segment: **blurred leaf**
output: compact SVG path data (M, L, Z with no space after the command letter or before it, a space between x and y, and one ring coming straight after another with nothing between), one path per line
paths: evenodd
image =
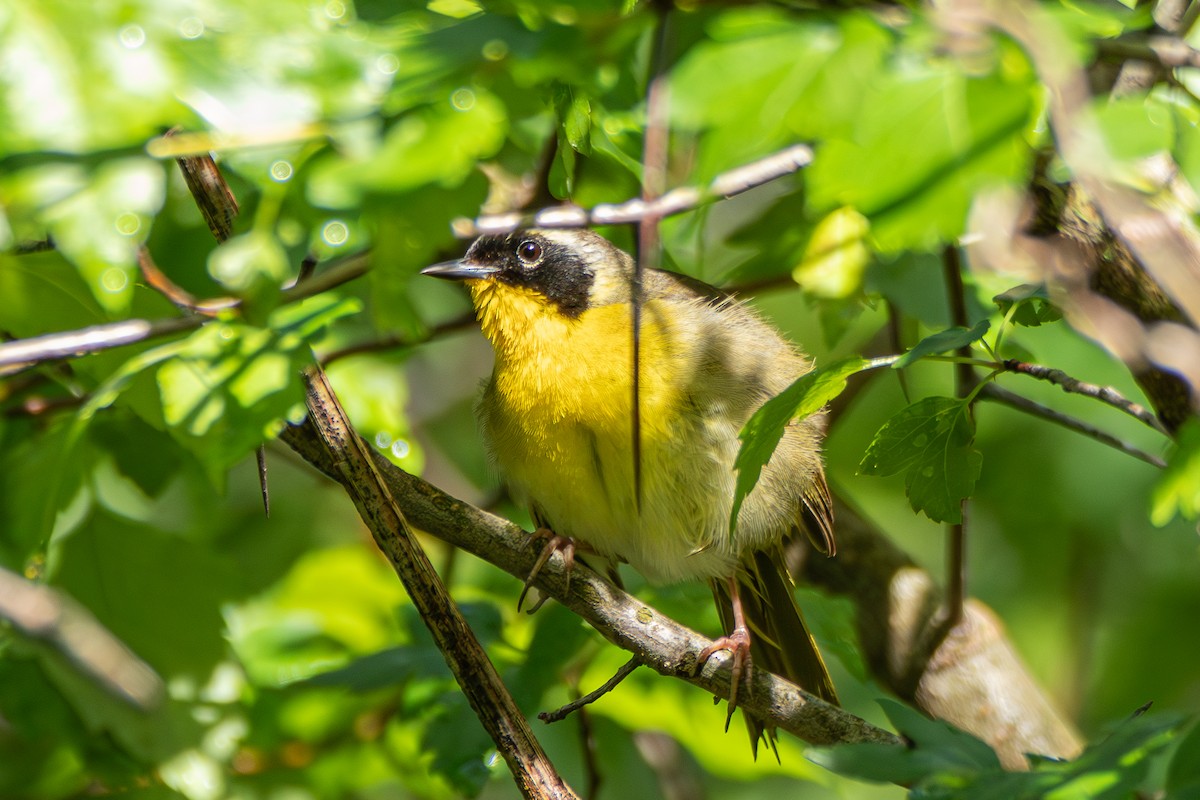
M183 538L98 511L80 529L60 542L51 565L55 583L88 607L101 622L167 679L180 675L204 678L225 653L220 605L235 591L234 573L205 548Z
M287 254L276 237L266 232L256 230L234 237L223 243L210 254L208 265L209 274L220 284L239 297L261 300L272 294L278 295L280 286L289 275L291 268Z
M487 763L487 755L494 750L494 745L463 695L457 693L446 697L437 714L426 730L423 745L433 752L433 767L447 778L454 787L466 797L476 797L481 792L491 773Z
M906 490L912 510L923 513L936 522L961 522L961 501L971 495L980 473L983 456L973 447L975 428L969 405L958 399L943 397L929 397L907 407L891 417L876 434L859 465L860 474L889 475L904 471Z
M555 86L553 100L557 121L557 144L554 168L551 175L553 194L558 197L572 198L575 189L576 153L587 157L592 151L591 137L592 125L591 106L587 95L564 84Z
M1172 717L1129 721L1104 740L1090 746L1074 762L1033 757L1031 772L1005 772L991 748L976 738L886 699L880 701L889 717L910 744L903 746L860 744L828 748L808 748L807 757L836 772L866 780L894 782L912 787L910 796L927 800L1004 800L1021 797L1112 799L1127 797L1143 782L1149 769L1148 759L1160 751L1170 740L1179 719Z
M899 369L909 366L924 357L943 353L964 347L982 339L990 327L990 322L985 319L968 329L959 326L932 334L923 339L899 358L892 366L893 369Z
M1044 285L1023 284L998 295L993 298L1001 313L1008 316L1011 310L1016 307L1009 318L1013 323L1028 327L1035 327L1061 319L1061 312L1052 305Z
M1190 520L1200 518L1200 422L1191 418L1177 431L1175 449L1152 491L1150 516L1153 523L1160 527L1166 524L1178 514Z
M305 680L304 684L316 686L342 686L357 692L371 691L400 684L414 677L429 677L450 678L451 674L440 651L433 647L408 645L382 651L356 659L343 667L318 674Z
M1193 793L1200 792L1200 725L1193 724L1192 728L1180 741L1170 762L1166 780L1166 788L1169 796L1173 798L1180 797L1182 791L1186 790Z
M818 148L814 163L807 171L810 209L819 214L850 205L869 219L875 247L883 253L912 249L929 249L962 233L970 204L981 187L1003 181L1024 182L1031 158L1023 137L1033 123L1035 110L1032 75L1026 68L1011 75L971 78L941 65L903 63L880 74L862 101L853 139L831 139Z
M177 356L165 362L157 371L157 381L162 400L163 418L170 431L205 463L215 477L266 439L273 437L279 424L304 401L298 373L312 359L306 341L330 323L357 310L357 303L323 295L274 311L271 317L271 328L263 329L231 322L209 324L194 332L182 345Z
M406 192L427 184L450 188L464 182L480 160L494 154L502 142L507 126L505 107L491 94L481 89L461 88L445 103L409 112L388 131L378 150L363 158L327 158L316 165L309 184L309 197L314 204L334 208L350 208L360 204L365 194L390 194Z
M1145 158L1156 154L1169 152L1176 136L1173 116L1166 104L1152 96L1131 95L1123 97L1106 98L1094 106L1098 127L1104 136L1110 152L1115 159L1128 161Z
M120 416L106 415L94 421L89 430L89 435L105 453L112 454L117 470L132 481L147 495L153 497L161 494L178 473L182 465L182 456L170 438L133 415L125 414Z
M735 528L742 503L756 485L762 469L769 461L790 422L816 412L845 389L847 378L865 367L868 363L860 357L852 357L808 372L779 394L765 403L748 420L740 434L741 444L735 463L737 481L730 519L731 535Z
M800 263L793 271L793 277L803 289L816 297L827 299L844 299L861 294L864 271L870 259L865 243L865 238L869 230L869 221L852 208L844 207L828 213L814 228Z
M355 657L372 655L405 642L407 636L395 610L406 601L403 588L381 557L360 545L312 549L296 561L285 577L264 595L230 612L230 641L251 681L260 686L278 686L306 679L351 663ZM336 585L336 593L327 589Z
M338 359L327 367L329 377L349 418L361 436L372 443L394 463L409 472L419 475L424 464L424 452L421 445L413 435L405 411L410 397L402 364L380 358L366 356Z
M593 635L588 626L576 615L557 603L552 603L538 611L535 631L522 663L511 677L506 676L506 683L519 707L528 710L534 708L548 690L564 681L563 671L568 662L577 657L580 649Z

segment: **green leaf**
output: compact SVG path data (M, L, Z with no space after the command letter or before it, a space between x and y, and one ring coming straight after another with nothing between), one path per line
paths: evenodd
M764 403L749 419L740 433L741 445L735 464L737 481L730 519L730 531L734 530L742 503L756 485L762 469L769 461L790 422L797 417L803 417L816 412L845 389L847 378L867 366L869 362L859 357L851 357L828 366L815 369L802 376L780 394Z
M969 208L981 188L1003 182L1024 182L1032 153L1025 138L1037 119L1040 94L1031 71L1016 52L1011 54L1010 70L983 77L970 77L947 63L926 59L899 59L877 75L863 95L852 134L827 139L817 151L815 161L806 173L810 194L807 202L814 213L822 214L849 204L869 219L875 248L883 253L930 249L963 233Z
M1061 313L1050 301L1045 285L1039 284L1022 284L992 298L1003 314L1008 315L1013 306L1018 306L1012 313L1010 319L1013 323L1028 327L1035 327L1061 319Z
M852 208L844 207L833 211L816 224L801 261L793 271L793 279L808 293L818 298L843 300L861 294L864 272L870 259L865 240L869 230L869 221Z
M985 319L969 329L958 326L933 334L923 339L902 356L892 366L893 370L906 367L927 356L944 353L967 346L981 339L990 327L990 322Z
M955 766L967 771L999 770L1001 766L999 759L991 747L977 737L956 728L943 721L930 719L918 711L895 701L884 698L878 702L896 729L919 748L936 751L948 767Z
M209 257L208 268L210 275L225 288L241 297L261 297L270 292L278 293L280 286L289 275L290 265L286 251L275 236L259 230L254 230L248 233L233 237L219 246Z
M237 323L209 323L183 342L177 356L165 362L156 373L162 403L163 419L169 430L204 462L215 479L224 473L225 469L276 433L282 420L292 415L303 399L298 373L312 358L306 342L336 318L356 312L358 302L322 295L298 304L277 309L270 318L271 328L258 328Z
M105 626L167 679L180 674L203 679L226 653L221 605L236 591L236 571L219 561L211 551L192 541L98 511L81 529L63 540L53 564L59 565L54 572L55 582L90 609Z
M897 413L882 426L869 446L859 466L860 474L884 476L904 472L907 495L912 508L939 522L961 522L961 501L971 495L981 470L982 456L973 446L975 429L969 406L962 400L944 397L930 397L913 404Z
M486 90L461 88L445 102L408 113L390 129L378 150L364 157L328 160L317 165L309 185L310 200L315 204L336 208L351 208L360 204L367 194L400 194L428 185L447 187L459 186L473 174L479 161L494 154L503 142L508 122L505 106Z
M1200 421L1191 418L1178 431L1174 451L1169 458L1166 467L1152 490L1150 518L1154 524L1160 527L1165 525L1178 514L1194 521L1200 514Z

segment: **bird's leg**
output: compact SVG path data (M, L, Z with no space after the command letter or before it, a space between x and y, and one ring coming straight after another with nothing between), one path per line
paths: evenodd
M522 591L518 599L517 610L521 610L526 596L534 581L550 557L558 550L562 553L568 590L577 547L575 540L571 537L560 536L548 528L540 526L525 543L526 548L533 540L542 539L546 542L538 558L525 581ZM529 613L535 613L545 600L545 595L530 609Z
M699 654L697 664L702 665L715 653L721 650L729 650L732 656L731 686L726 724L726 731L738 703L739 688L743 672L748 683L752 680L753 668L750 652L751 640L749 629L746 623L736 577L730 576L727 581L734 622L734 628L732 632L715 640Z

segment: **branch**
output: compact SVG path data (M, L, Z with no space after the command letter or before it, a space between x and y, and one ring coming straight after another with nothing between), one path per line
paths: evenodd
M946 601L930 575L918 566L889 539L840 501L835 510L839 548L837 558L805 558L802 565L803 579L853 600L861 648L875 679L934 718L941 719L975 735L993 747L1006 769L1027 769L1027 753L1072 759L1083 750L1080 736L1039 687L1007 639L1001 623L987 607L973 598L965 603L962 620L947 631L942 610Z
M966 541L968 500L964 498L960 503L960 521L948 524L946 557L947 581L946 595L947 611L946 624L951 629L962 621L967 593L967 574ZM949 245L943 248L943 267L952 323L963 328L969 327L960 253L956 245ZM965 345L956 352L961 359L954 367L956 397L964 399L970 396L977 383L975 372L969 361L971 357L971 345Z
M590 210L572 206L544 209L531 213L512 213L482 216L475 219L459 219L454 222L454 233L461 238L474 238L478 236L502 234L529 227L548 228L575 228L596 225L635 224L647 218L661 218L692 210L715 201L737 195L795 172L811 163L813 155L811 148L806 145L795 145L774 154L718 175L707 187L687 187L674 189L650 201L639 198L614 205L599 205Z
M1103 387L1076 379L1061 370L1011 359L1003 361L1004 368L1008 371L1027 375L1059 386L1064 392L1080 394L1100 401L1126 413L1167 436L1167 432L1157 417L1146 408L1127 399L1110 387Z
M75 330L0 343L0 375L12 373L41 362L83 355L197 328L207 320L197 315L153 321L134 319Z
M237 309L241 302L233 298L218 298L197 303L198 314L158 320L135 319L93 326L86 328L0 343L0 377L42 362L80 356L198 328L207 322L214 312ZM343 258L310 279L281 292L281 304L294 303L341 285L364 275L370 267L370 252L364 252Z
M586 620L611 643L636 655L645 664L660 674L686 681L717 697L728 697L730 687L729 657L718 653L708 660L698 674L694 672L696 657L711 642L616 587L583 564L576 562L568 584L560 555L554 555L541 572L534 584ZM447 495L431 485L395 467L380 454L371 453L384 480L412 525L490 562L522 581L529 573L537 554L523 547L530 534L508 522ZM764 670L754 670L752 687L740 704L751 712L810 743L866 742L899 743L895 736L809 694ZM341 483L347 480L337 474L333 462L321 448L310 423L285 429L280 438L313 466Z
M1195 67L1200 68L1200 52L1181 39L1170 36L1141 36L1134 38L1101 39L1096 42L1097 53L1103 57L1122 59L1131 59L1155 63L1163 68Z
M382 551L395 570L474 711L505 760L523 796L530 798L576 798L575 793L563 782L532 733L524 717L422 549L383 477L369 447L354 433L322 370L315 366L305 371L306 400L312 427L326 456Z
M1042 279L1057 286L1065 296L1062 306L1073 326L1098 340L1126 362L1147 391L1167 429L1174 430L1200 408L1200 368L1188 351L1200 349L1200 338L1195 329L1200 320L1200 234L1185 203L1176 200L1152 202L1138 190L1113 180L1113 165L1094 117L1086 73L1068 55L1072 45L1043 7L1024 0L955 0L944 5L945 28L952 36L965 40L995 29L1012 38L1027 52L1047 90L1047 114L1061 156L1073 173L1075 184L1090 203L1076 203L1065 210L1077 218L1059 221L1059 233L1073 235L1084 244L1080 265L1067 256L1043 261ZM1155 180L1165 186L1179 174L1179 168L1167 158ZM1125 324L1112 309L1124 309L1133 324ZM1167 346L1167 336L1174 344L1188 336L1187 347ZM1134 305L1134 295L1146 295L1149 304ZM1163 328L1161 320L1178 324Z
M602 205L590 210L573 207L544 209L530 214L510 214L480 217L476 220L460 220L455 223L456 234L465 238L491 233L503 233L522 227L581 227L593 224L637 223L644 218L669 216L736 195L791 173L811 163L812 151L807 145L795 145L777 153L719 175L705 188L680 188L667 193L650 202L636 198L617 205ZM240 301L235 298L215 298L194 303L199 315L155 321L132 320L0 344L0 375L5 374L2 367L16 365L21 369L44 361L83 355L200 327L210 315L238 309ZM324 292L362 276L370 269L371 253L364 251L344 258L281 292L281 304L293 303Z
M980 397L997 401L1032 415L1050 421L1102 443L1161 469L1167 466L1163 460L1089 424L1005 389L989 382L980 392Z
M148 712L159 706L165 696L165 688L159 675L94 618L88 610L70 597L47 586L34 583L0 567L0 618L8 621L28 638L46 643L64 656L75 667L108 692L144 712Z

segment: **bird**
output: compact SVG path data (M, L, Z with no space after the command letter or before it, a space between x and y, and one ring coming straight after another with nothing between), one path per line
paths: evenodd
M811 360L739 299L693 278L659 269L642 270L638 363L639 448L633 447L633 313L635 265L631 256L589 229L528 229L477 238L462 258L424 268L423 274L466 283L482 331L494 349L495 363L476 409L483 439L514 500L526 507L548 544L570 558L575 547L613 563L625 562L654 584L696 580L710 583L725 633L698 655L698 666L721 649L733 654L726 731L738 702L739 684L758 663L834 705L839 701L826 665L797 605L784 558L784 547L803 534L822 555L835 554L831 501L820 452L825 423L822 411L791 422L730 529L740 431L756 409L814 367ZM762 738L775 748L775 729L746 714L754 755Z

